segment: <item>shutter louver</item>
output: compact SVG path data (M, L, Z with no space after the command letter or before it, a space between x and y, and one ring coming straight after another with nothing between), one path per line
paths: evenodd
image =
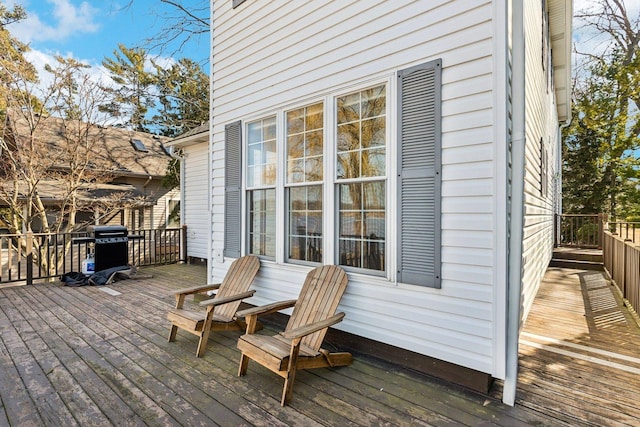
M399 205L398 228L398 281L402 283L440 288L441 251L440 246L441 232L440 228L441 182L441 61L437 60L400 71L398 75L398 110L399 116L398 131L399 153L398 188Z
M225 186L224 231L224 249L223 253L225 257L238 258L241 256L241 173L242 169L241 148L241 122L239 121L225 125Z

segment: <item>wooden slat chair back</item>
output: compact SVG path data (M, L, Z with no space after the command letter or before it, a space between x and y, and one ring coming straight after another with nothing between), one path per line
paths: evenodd
M246 323L242 320L237 318L236 313L243 299L251 297L255 291L249 289L260 267L260 260L254 256L243 256L232 263L223 280L220 284L206 285L182 289L175 291L176 304L175 309L169 311L167 317L171 322L170 334L168 340L171 342L175 341L178 328L182 329L200 337L196 353L199 358L206 352L207 341L211 330L242 330L246 328ZM185 298L189 295L200 294L217 289L216 295L211 298L200 302L200 306L206 307L206 311L197 311L184 308Z
M215 298L225 298L240 294L249 290L250 286L258 271L260 266L259 258L252 256L246 256L238 259L233 262L220 285L216 293ZM215 318L232 320L235 316L242 301L241 299L221 305L213 306Z
M313 270L307 276L284 332L326 319L335 314L339 303L346 289L348 281L347 276L343 269L332 266L323 266ZM301 344L310 349L318 351L329 328L325 328L302 338Z
M238 348L242 354L238 373L240 377L246 374L249 360L254 360L285 379L281 402L283 407L290 401L296 371L302 369L343 366L349 365L352 361L351 354L342 352L332 353L320 348L329 327L341 321L345 313L335 313L347 286L348 278L343 269L337 266L323 266L313 269L308 273L297 300L291 300L240 311L236 315L246 317L247 333L238 339ZM254 334L258 324L257 319L259 315L271 313L290 307L294 308L284 331L274 336L259 335Z

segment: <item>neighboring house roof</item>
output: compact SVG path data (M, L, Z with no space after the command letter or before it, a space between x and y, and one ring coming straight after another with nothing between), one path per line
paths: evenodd
M66 135L77 132L86 132L86 138L92 158L92 166L98 170L111 172L116 176L133 176L159 178L165 176L170 158L163 144L169 138L156 136L148 133L131 131L123 128L97 126L75 121L69 121L54 117L41 117L33 134L36 140L46 144L41 145L49 147L52 153L61 148L65 142ZM18 114L13 114L9 121L9 131L13 136L17 146L19 141L28 139L32 133L28 122ZM133 146L136 140L138 145L146 151L140 151ZM64 170L67 166L60 164L60 168Z
M8 150L17 151L27 143L36 143L38 153L49 159L48 170L64 174L69 170L69 166L54 159L71 147L81 154L84 149L90 158L89 166L104 178L95 182L88 176L87 182L83 183L75 194L80 205L88 206L97 203L105 203L122 206L150 206L156 203L157 195L151 194L143 188L144 183L136 186L136 182L146 183L150 180L160 181L166 174L168 165L171 159L163 143L169 139L142 132L135 132L120 128L91 125L83 122L47 116L35 116L32 125L18 112L9 112L3 134ZM43 176L38 183L38 193L42 201L47 205L55 205L63 202L69 191L54 178ZM18 198L26 197L28 190L25 182L18 182ZM6 181L0 183L11 193L14 183Z
M201 125L167 142L166 146L179 147L184 147L198 143L207 141L209 132L210 122L208 121Z
M117 205L124 205L128 203L137 206L152 206L155 202L133 185L127 184L85 183L81 186L76 193L77 201L82 205L90 205L94 203L117 201ZM59 182L51 180L46 180L38 182L38 191L43 201L47 205L54 205L64 201L67 192L61 187ZM27 199L23 196L27 191L26 185L20 183L19 187L20 197Z

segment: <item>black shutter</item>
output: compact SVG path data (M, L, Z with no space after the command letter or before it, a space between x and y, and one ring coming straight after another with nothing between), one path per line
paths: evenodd
M398 73L398 136L399 152L398 175L398 210L398 282L440 288L441 280L441 229L440 225L441 211L441 60L436 60L403 70Z
M241 257L241 182L242 160L241 154L242 148L241 132L242 128L241 121L225 125L225 179L224 234L224 249L223 253L225 257L236 258Z

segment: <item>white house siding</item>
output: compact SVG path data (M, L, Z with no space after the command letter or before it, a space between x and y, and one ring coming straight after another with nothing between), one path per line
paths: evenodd
M387 104L390 109L391 139L387 146L391 165L395 165L395 72L410 66L441 58L443 67L442 108L442 288L434 289L396 283L394 274L397 249L391 238L387 241L388 278L349 273L350 283L339 309L346 311L345 320L337 327L352 333L498 376L503 376L501 368L496 368L494 340L496 316L494 307L496 282L505 279L496 274L496 214L496 170L505 166L495 162L495 135L502 134L494 129L495 76L494 5L488 0L432 1L336 1L246 2L233 11L231 0L213 0L212 43L213 64L212 205L212 238L213 260L223 252L224 205L224 125L237 120L245 121L273 114L321 97L349 91L354 85L388 79L391 89ZM251 303L257 304L296 297L308 267L264 261L255 284L257 292ZM395 202L389 199L387 236L395 236ZM212 275L222 277L229 261L224 264L212 262ZM388 172L389 188L395 188L394 169Z
M203 142L188 146L183 149L184 159L184 183L186 190L184 194L184 217L181 222L187 226L187 256L208 259L208 242L210 218L208 189L209 184L207 179L209 162L208 149L208 139Z
M170 200L180 200L180 192L179 187L165 193L158 199L156 204L152 207L152 211L150 212L151 218L148 218L148 223L151 228L158 228L160 229L168 227L167 221L168 221L169 210L168 206ZM147 218L144 222L147 223Z
M556 175L558 148L558 124L552 78L543 68L542 20L542 2L524 2L526 8L525 15L527 29L526 34L526 107L527 113L526 126L525 199L523 251L523 307L522 320L524 321L530 309L542 278L551 259L553 247L553 235L554 193L557 189L553 179ZM545 191L541 192L541 138L548 155L546 170L547 178Z

